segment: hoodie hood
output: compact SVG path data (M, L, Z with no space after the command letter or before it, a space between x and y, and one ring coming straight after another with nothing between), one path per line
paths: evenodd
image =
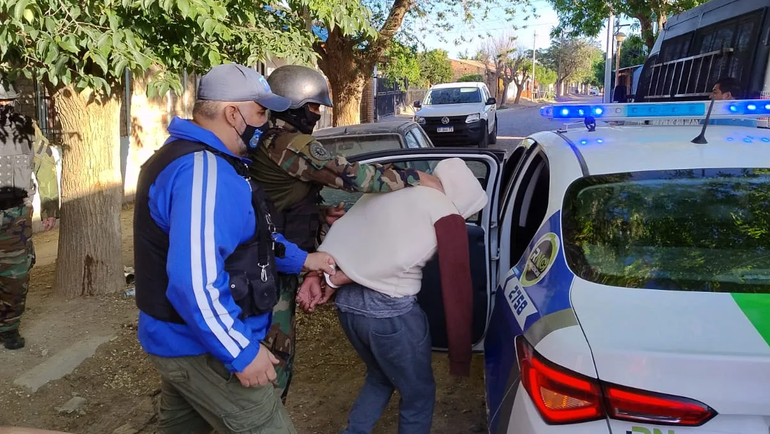
M446 196L453 202L459 213L466 219L483 209L486 205L488 200L486 193L476 177L464 161L458 158L451 158L440 161L436 166L433 173L442 183Z
M214 133L200 126L189 120L182 119L178 117L174 117L168 127L169 136L164 145L176 140L185 140L203 143L223 153L236 157L222 142ZM238 157L245 161L250 161L242 157Z

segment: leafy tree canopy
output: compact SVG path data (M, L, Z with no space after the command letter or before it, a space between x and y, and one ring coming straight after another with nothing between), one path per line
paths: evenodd
M288 0L280 11L294 23L294 27L305 27L316 41L314 47L319 57L318 65L329 79L335 100L334 121L335 126L359 123L361 94L366 81L395 38L408 45L419 42L419 37L429 32L440 35L459 35L453 40L457 44L461 43L470 29L490 16L507 16L520 15L522 9L529 5L530 0L494 0L486 1L474 0L459 2L452 0L361 0L335 0L338 6L332 9L335 13L319 13L322 7L326 10L325 0Z
M645 44L650 50L654 44L656 35L653 31L653 23L657 23L657 29L660 29L668 16L687 10L706 2L708 0L681 0L670 2L653 0L548 0L556 11L559 18L559 24L553 35L557 35L564 31L566 36L573 37L585 36L590 37L597 37L606 23L607 18L612 11L616 16L629 17L638 20Z
M462 76L458 78L457 82L483 82L484 80L482 74L468 74Z
M46 81L55 87L72 84L77 90L92 88L107 92L122 79L125 67L139 74L153 68L156 73L149 89L151 93L164 93L170 88L181 90L178 73L182 71L204 71L215 65L228 61L250 64L270 53L307 62L313 59L309 35L296 27L285 15L270 7L267 1L223 0L94 0L87 2L76 0L0 0L0 18L3 24L0 34L0 68L11 77L20 72ZM341 17L340 3L324 0L312 5L319 16ZM341 23L347 30L358 25L349 22L351 13ZM303 1L308 7L313 1Z
M543 51L539 51L540 55L538 57L543 64L557 74L557 82L584 82L593 76L593 63L602 57L602 51L595 41L585 38L561 38L559 39L553 39L550 47Z
M383 56L385 60L385 64L382 70L383 75L390 83L401 83L405 82L411 86L420 86L422 83L421 66L418 60L418 56L416 47L407 45L398 41L393 42Z
M632 34L625 39L621 45L620 60L620 66L623 68L643 64L646 59L648 51L641 36L636 34Z
M436 49L421 53L418 55L421 74L424 86L430 86L443 83L450 82L453 76L453 72L451 62L448 57L448 53L444 50Z

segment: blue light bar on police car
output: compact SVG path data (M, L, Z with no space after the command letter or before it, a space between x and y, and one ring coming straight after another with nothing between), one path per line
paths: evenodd
M540 111L542 117L556 120L581 119L592 117L598 120L640 120L657 118L678 119L705 119L711 101L692 102L633 103L581 104L556 104L542 107ZM715 101L711 115L712 119L725 119L770 117L770 100L735 100L733 101Z

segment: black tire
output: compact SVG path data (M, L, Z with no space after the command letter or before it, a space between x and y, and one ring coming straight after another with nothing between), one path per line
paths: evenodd
M486 122L483 122L482 129L482 138L478 145L479 150L480 149L484 149L488 148L490 139L490 136L488 131L488 127Z
M489 138L489 144L496 144L497 142L498 122L497 116L495 114L495 124L492 132Z

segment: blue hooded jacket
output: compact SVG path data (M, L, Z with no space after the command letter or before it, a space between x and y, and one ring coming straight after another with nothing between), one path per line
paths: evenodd
M166 296L187 324L166 323L139 312L138 340L149 354L164 357L192 356L209 353L224 363L231 372L242 372L254 359L272 321L271 313L239 320L240 309L233 299L229 289L229 276L224 270L225 259L241 244L253 237L256 227L256 217L252 206L250 185L228 162L210 152L198 152L177 158L161 172L149 189L149 209L154 222L169 236L169 248L166 268L169 281ZM164 145L178 139L201 142L227 154L233 155L212 132L185 120L174 118L168 128L170 137ZM308 254L279 234L275 239L286 246L285 258L276 258L277 271L288 274L299 274Z

